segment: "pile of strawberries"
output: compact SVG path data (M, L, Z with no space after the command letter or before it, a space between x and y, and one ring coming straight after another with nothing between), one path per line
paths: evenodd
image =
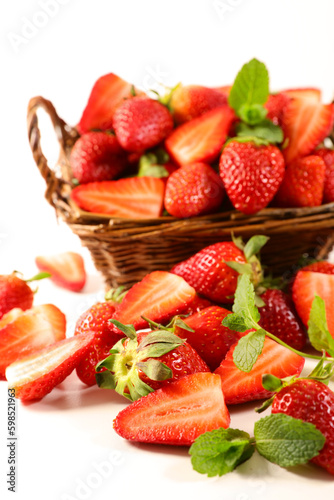
M252 237L245 246L241 239L213 244L173 267L169 272L155 270L125 293L119 291L109 295L108 300L94 305L78 319L74 336L65 339L65 319L61 312L52 305L33 307L31 300L19 296L1 312L0 327L0 374L23 402L41 399L74 370L85 384L115 390L132 402L119 413L114 422L115 431L126 439L143 442L191 446L198 438L218 429L228 429L230 423L229 406L269 397L273 414L282 413L313 424L322 434L321 451L311 459L334 475L334 394L325 383L333 375L334 349L334 265L326 261L312 263L300 269L295 275L290 296L264 277L258 256L259 249L268 241L265 236ZM308 354L301 352L309 341L306 329L307 323L312 344L318 351L327 351L331 357L314 356L321 360L316 372L307 378L298 378ZM240 351L251 337L252 350L249 355L254 357L254 347L261 334L263 343L251 365L241 368ZM0 303L9 303L8 296L15 296L6 283L15 278L2 276L0 280ZM318 321L313 324L315 295L320 300ZM247 329L240 327L248 313L251 318L251 327ZM236 317L235 329L226 326ZM247 308L239 304L248 299ZM30 287L19 282L19 288ZM271 384L263 383L270 376Z
M334 152L326 142L332 131L334 118L334 104L322 104L320 89L312 88L288 89L275 94L270 94L268 72L264 64L254 59L242 67L232 86L210 88L196 85L184 86L180 84L163 96L152 98L111 72L96 81L77 128L80 135L71 152L70 162L75 182L81 184L72 190L71 199L83 210L117 217L134 218L155 218L163 215L184 218L213 213L234 208L250 216L267 206L284 207L312 207L334 201Z

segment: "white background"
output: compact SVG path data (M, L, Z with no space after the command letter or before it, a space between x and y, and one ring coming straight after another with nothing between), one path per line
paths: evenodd
M171 86L179 82L212 85L229 85L243 63L254 57L264 61L270 70L272 89L299 86L317 86L323 88L325 100L330 101L334 93L333 31L334 5L333 0L171 0L167 1L151 0L67 0L49 2L49 15L38 0L18 0L14 2L2 2L0 8L1 38L0 117L1 154L0 159L0 273L5 274L19 268L27 277L35 272L34 259L36 255L68 250L79 250L85 258L89 279L84 292L78 295L60 290L48 283L41 283L36 302L54 302L67 314L70 334L77 316L104 293L102 282L92 265L87 251L82 249L78 240L63 223L57 224L53 210L43 198L45 186L33 161L26 136L26 110L29 98L39 94L51 100L61 116L71 125L78 122L94 81L103 74L113 72L143 88L155 88L159 81ZM334 492L333 479L321 471L308 467L299 468L295 473L272 466L257 457L234 473L219 479L207 479L192 472L186 450L179 450L129 445L113 433L112 420L124 403L119 397L93 388L85 391L74 375L40 403L24 407L18 404L18 491L14 497L20 499L117 498L134 495L138 498L154 498L156 488L162 498L175 497L246 500L267 498L276 499L295 491L307 498L313 498L320 487L323 496ZM7 456L6 443L6 386L1 382L0 453L0 498L14 498L6 489ZM232 423L251 432L254 413L250 407L246 413L234 409ZM43 120L43 136L52 165L58 149L48 122Z

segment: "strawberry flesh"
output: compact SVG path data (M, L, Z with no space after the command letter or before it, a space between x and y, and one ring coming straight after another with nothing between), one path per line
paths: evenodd
M78 292L82 290L86 281L86 275L83 258L78 253L72 252L65 252L63 253L47 256L37 256L35 262L39 270L49 272L51 275L51 279L56 285L74 292Z
M11 310L15 308L19 308L23 310L26 310L32 307L34 295L31 289L25 281L21 279L14 273L8 275L0 275L0 319L7 313Z

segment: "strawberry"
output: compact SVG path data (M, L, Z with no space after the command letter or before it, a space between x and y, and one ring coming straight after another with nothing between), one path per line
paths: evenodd
M114 421L114 429L122 437L129 440L149 443L190 446L199 435L205 432L222 427L227 428L230 422L230 416L225 404L220 381L216 375L208 373L197 373L183 378L133 403L121 411Z
M205 162L210 163L217 158L226 138L235 115L228 106L224 106L210 111L201 116L179 126L172 132L165 142L166 148L172 159L179 165L186 165L198 162Z
M204 163L195 163L180 168L170 175L167 181L165 196L165 208L172 216L182 218L206 214L215 212L221 205L224 195L224 189L219 176L212 167Z
M70 159L71 166L74 177L81 183L110 180L116 178L125 170L127 163L127 156L120 146L115 136L102 132L90 132L85 134L76 141L71 152Z
M90 183L76 187L72 190L71 195L74 202L82 209L91 212L108 215L115 217L141 219L156 218L161 215L163 208L163 201L165 186L164 182L160 178L146 177L138 178L134 177L121 179L114 181L109 181Z
M317 380L307 379L299 379L280 390L274 399L272 406L272 413L283 413L293 417L313 424L322 432L326 439L325 445L318 454L311 460L317 465L326 469L329 473L334 474L334 393L327 385Z
M185 311L193 302L196 297L196 292L183 278L164 271L156 271L147 275L139 282L132 286L123 299L114 315L114 319L125 324L134 324L136 329L147 327L147 322L141 318L143 315L153 321L160 323L168 322L176 315Z
M283 207L311 207L321 205L324 191L325 173L326 168L323 160L318 156L312 155L295 160L287 166L284 178L275 199L275 205Z
M80 134L83 134L93 130L108 130L112 128L113 116L116 108L125 99L132 98L133 86L113 73L109 73L99 78L95 83L93 87L87 104L85 108L77 128Z
M32 307L34 295L33 292L27 283L27 282L21 279L14 273L8 275L0 275L0 320L4 314L15 308L19 308L23 310L26 310Z
M334 274L334 264L328 261L316 261L302 268L303 271L309 271L322 273L327 274Z
M212 301L222 303L232 303L237 284L238 272L234 270L226 264L226 261L233 261L242 264L246 263L245 257L242 251L232 242L220 242L204 248L188 259L175 265L170 272L184 278L196 291Z
M95 367L99 361L107 357L111 348L122 336L113 331L109 321L113 316L116 309L116 304L112 301L107 301L95 304L82 314L77 321L74 334L79 335L86 332L95 332L94 342L86 353L85 357L78 363L76 370L77 374L81 381L90 386L96 384L95 371Z
M254 365L251 371L247 373L242 371L234 364L233 355L235 346L231 347L225 358L215 372L221 376L222 382L222 386L225 398L226 404L236 404L268 397L272 394L262 386L262 375L267 374L271 374L281 378L300 374L305 363L305 359L270 339L266 337L262 351Z
M288 139L288 146L282 151L287 164L289 164L298 158L310 154L328 135L333 127L334 115L334 108L333 104L324 105L320 101L321 95L317 89L302 89L302 90L286 92L287 95L293 97L284 110L282 118L282 126L285 138Z
M261 299L264 301L265 305L259 308L259 310L261 317L259 324L262 328L271 333L296 350L301 350L305 346L307 338L305 331L301 322L297 315L292 299L285 293L281 290L273 289L268 289L261 295Z
M253 214L266 207L273 198L283 180L285 169L284 159L279 149L272 145L264 145L258 146L253 142L239 142L233 139L224 149L220 159L220 175L228 195L235 208L248 215Z
M320 156L323 160L325 164L325 177L323 197L323 203L327 203L334 202L334 150L329 149L325 148L319 148L313 152L313 155Z
M322 98L321 94L321 90L317 88L313 88L309 87L310 88L302 88L286 89L281 92L283 94L287 96L291 99L291 98L296 99L301 99L305 100L306 99L314 103L320 103Z
M288 94L282 93L278 93L276 94L270 94L268 99L264 106L267 110L267 118L271 120L275 125L281 125L282 121L283 113L286 107L291 100Z
M202 297L196 293L194 298L187 308L183 310L182 311L182 315L187 315L189 316L194 314L204 309L213 305L214 305L212 302Z
M313 300L316 295L320 296L325 302L326 317L329 331L334 339L334 309L333 305L334 289L334 278L333 269L334 265L328 266L324 266L322 270L317 262L312 269L312 265L307 268L303 268L299 270L295 278L292 289L293 295L293 300L298 314L304 325L307 325Z
M70 374L84 356L94 340L94 333L86 333L62 340L35 353L25 357L8 366L6 373L9 388L15 389L15 396L23 401L29 401L42 399L47 394Z
M149 149L157 145L169 135L173 128L173 119L167 107L155 100L145 97L139 96L125 101L118 107L114 114L113 125L118 141L125 150L132 152L140 152L144 150Z
M26 311L19 309L15 309L3 316L0 322L0 379L5 378L5 371L6 367L15 361L42 348L65 338L66 324L66 320L64 314L55 306L51 304L36 306Z
M222 325L223 319L232 312L218 306L210 306L184 319L184 323L194 331L192 332L188 331L179 326L175 326L175 333L180 337L186 339L189 344L193 347L207 364L212 371L216 369L224 358L229 348L239 340L240 334Z
M72 291L77 292L82 290L86 281L86 275L83 258L77 252L66 252L47 256L37 256L35 260L38 269L49 272L51 275L50 279L57 285Z
M184 86L180 83L171 95L170 105L172 109L174 120L178 125L196 118L213 109L223 106L227 104L227 95L217 89L194 85Z

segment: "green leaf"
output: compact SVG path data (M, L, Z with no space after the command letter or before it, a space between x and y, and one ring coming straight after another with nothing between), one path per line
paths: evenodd
M260 314L255 304L255 298L254 287L250 280L249 274L243 274L238 277L238 285L235 294L235 298L232 310L233 310L234 314L226 316L223 321L223 325L228 327L233 330L240 332L244 332L248 329L255 328L260 328L257 323L260 319Z
M263 418L256 422L254 428L254 433L258 452L268 460L282 467L288 467L300 464L304 464L317 455L324 445L325 441L323 434L312 424L281 413L277 413Z
M331 362L327 363L327 359L325 353L323 353L323 357L322 358L308 376L307 378L310 379L314 379L320 381L325 384L328 385L329 382L334 375L334 362Z
M138 351L143 349L150 345L165 343L167 344L180 345L186 341L173 333L167 330L157 330L147 334L141 342L138 347Z
M239 72L230 91L229 98L229 105L234 109L238 116L240 116L240 108L246 104L249 108L253 105L262 105L267 101L269 94L269 75L266 66L261 62L256 59L253 59L245 64Z
M252 268L250 264L246 263L241 263L234 261L225 261L225 264L240 274L248 273L246 274L251 275L252 275Z
M265 118L267 114L267 110L265 109L263 105L257 104L247 105L249 104L245 104L240 107L239 111L239 115L241 119L244 122L250 125L255 125L261 123Z
M237 136L239 138L247 138L254 137L252 138L263 140L273 144L280 143L283 141L284 137L283 131L279 126L274 124L269 120L266 119L254 126L252 126L242 122L239 123L236 128Z
M268 241L270 238L266 236L262 235L255 235L250 238L247 242L244 248L244 252L247 262L252 257L257 254Z
M251 332L245 336L240 339L234 350L233 355L233 360L236 366L242 371L246 372L250 372L262 351L264 343L265 337L265 331L261 329L254 332Z
M251 327L248 320L241 316L236 314L229 314L223 319L222 324L226 327L227 327L231 330L238 332L244 332L249 329L251 328Z
M96 372L98 372L103 368L107 369L109 371L113 372L115 368L115 362L117 359L114 352L111 355L102 360L98 362L95 368Z
M249 459L252 455L254 451L254 447L251 441L248 433L235 429L226 429L221 428L204 433L199 436L191 446L189 452L191 459L193 469L200 473L209 475L207 477L221 476L235 469L240 464Z
M133 325L125 325L118 321L114 319L110 319L109 322L113 324L120 330L129 338L136 341L137 337L136 331Z
M324 300L320 297L316 295L313 300L308 323L308 333L310 341L312 345L316 350L320 351L324 350L328 352L331 356L334 356L334 340L330 334L328 328L326 317L326 313L325 304Z
M174 322L174 326L176 326L192 333L196 332L195 331L183 321L180 317L176 317L175 321Z
M271 392L272 392L276 391L281 388L283 384L281 379L271 374L265 374L263 375L262 376L262 386L267 390Z
M138 177L147 177L145 176L153 177L157 177L159 178L164 177L168 177L168 172L165 167L161 165L158 159L164 160L167 157L163 157L159 152L159 159L156 154L152 153L148 153L141 156L139 162Z
M51 277L51 273L47 272L41 272L29 279L25 280L23 280L27 283L40 280Z
M96 373L95 376L97 384L100 388L109 389L115 389L116 385L116 381L114 376L108 371L104 371L102 372Z
M145 373L150 380L160 381L168 379L172 377L173 373L171 369L166 365L160 361L153 359L146 362L137 362L136 367Z

